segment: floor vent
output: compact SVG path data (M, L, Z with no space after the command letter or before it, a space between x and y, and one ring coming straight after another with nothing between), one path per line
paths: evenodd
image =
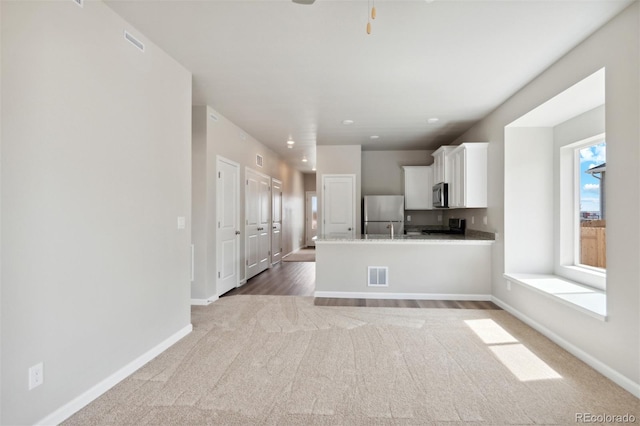
M83 7L84 3L84 0L73 0L79 7Z
M263 157L260 155L256 155L256 165L260 167L263 167Z
M124 34L124 36L126 40L127 40L132 44L143 52L144 52L145 48L143 43L137 39L127 31L125 29Z
M372 266L368 266L368 286L381 286L388 287L388 267Z

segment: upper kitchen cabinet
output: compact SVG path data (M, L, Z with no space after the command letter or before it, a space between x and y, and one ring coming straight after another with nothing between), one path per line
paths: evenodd
M482 143L464 143L447 153L446 158L446 168L449 174L449 208L487 208L487 153L489 143Z
M404 184L405 206L405 210L432 210L432 198L433 174L431 166L403 166L404 172Z
M432 153L433 158L434 156L433 171L433 184L442 183L449 183L450 177L450 173L447 167L447 155L452 151L458 147L456 146L442 146Z

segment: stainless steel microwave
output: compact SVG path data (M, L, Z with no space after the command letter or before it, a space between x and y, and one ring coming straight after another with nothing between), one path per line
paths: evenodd
M433 208L448 208L448 184L443 182L433 185L433 196L432 200Z

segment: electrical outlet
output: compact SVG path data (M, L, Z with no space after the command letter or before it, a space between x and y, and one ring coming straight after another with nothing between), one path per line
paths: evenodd
M510 291L511 291L511 282L509 281L507 281L507 290Z
M407 215L407 222L411 222L411 215Z
M485 217L484 215L483 220L484 225L487 225L488 224L488 220L486 215Z
M438 222L441 222L442 220L442 215L438 215L437 218Z
M29 391L43 384L44 383L43 366L42 362L29 368L28 373L28 383Z
M181 217L183 216L177 218L177 229L185 229L186 225L186 221L185 217Z
M471 224L475 224L475 218L473 215L471 218Z

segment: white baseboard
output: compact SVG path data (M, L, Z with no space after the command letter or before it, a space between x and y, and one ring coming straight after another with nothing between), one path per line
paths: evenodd
M126 365L115 373L100 382L85 392L61 407L36 423L36 425L58 425L83 408L133 373L148 362L159 355L192 331L193 327L189 324L156 346Z
M206 299L191 299L191 305L200 306L206 306L218 300L220 298L216 295L213 295Z
M574 345L539 323L496 297L492 295L492 301L497 305L523 322L533 328L570 353L593 368L600 373L636 397L640 399L640 383L637 383L615 370L596 358Z
M491 301L491 295L485 294L439 294L417 293L395 293L373 292L344 292L322 291L316 291L313 297L322 298L345 298L368 299L402 299L425 300L448 300L471 301Z

